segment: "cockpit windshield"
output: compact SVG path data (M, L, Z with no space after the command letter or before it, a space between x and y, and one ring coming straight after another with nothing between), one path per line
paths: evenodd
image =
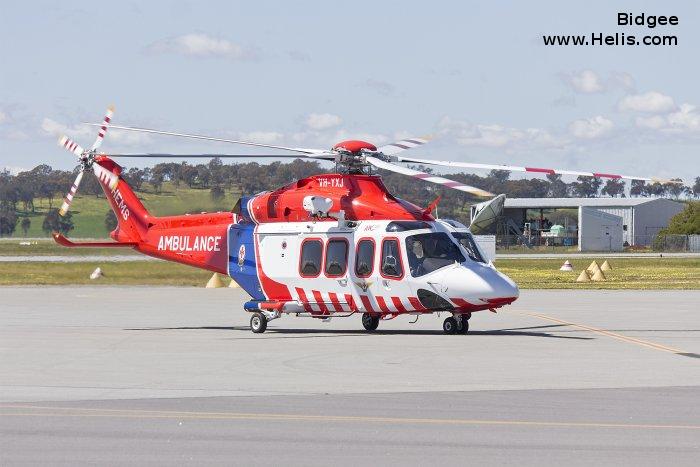
M486 263L478 247L471 234L466 232L452 232L453 237L457 239L462 247L465 249L470 259L474 261L482 263Z
M465 261L464 257L457 246L449 237L446 233L439 232L407 236L406 241L406 248L410 272L413 277L419 277L444 267L456 263L461 263Z

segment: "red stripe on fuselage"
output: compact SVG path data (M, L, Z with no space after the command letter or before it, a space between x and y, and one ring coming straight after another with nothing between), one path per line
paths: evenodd
M318 305L320 310L322 314L326 314L328 313L328 309L324 302L324 301L320 292L321 291L313 290L312 292L317 305Z
M400 298L395 296L391 298L394 305L398 312L403 313L407 311L403 305Z
M296 287L296 291L299 297L299 299L302 303L306 312L312 312L312 309L308 302L308 300L304 291L302 288Z
M339 301L336 293L330 292L329 293L329 297L332 304L336 312L341 312L344 310L343 309Z
M386 304L385 299L381 296L376 296L375 298L382 312L386 313L390 313L390 311Z
M361 295L361 299L366 312L375 312L375 311L370 301L368 296L364 295Z
M356 312L357 310L354 300L351 294L345 294L345 299L351 311Z
M460 298L450 298L450 299L456 306L460 308L473 306L472 304L465 300Z
M410 303L414 310L419 311L427 310L427 308L423 306L420 302L417 297L408 297Z
M258 237L257 232L259 227L256 225L253 236L253 241L255 246L256 264L256 268L262 291L267 299L273 299L283 301L290 301L292 298L287 286L270 278L264 271L262 265L260 257Z

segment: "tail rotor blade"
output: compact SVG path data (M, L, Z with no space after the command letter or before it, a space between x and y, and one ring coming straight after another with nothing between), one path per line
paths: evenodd
M58 144L66 149L71 152L78 157L81 157L85 151L80 145L76 143L66 136L64 135L58 140Z
M119 177L110 171L104 168L97 163L92 165L95 174L101 182L107 184L111 190L115 189L119 181Z
M114 106L110 106L107 110L101 126L97 137L92 147L91 146L91 151L97 150L101 145L104 139L104 137L114 112Z
M69 209L73 199L77 191L83 176L85 170L81 170L78 174L74 182L69 191L64 199L63 203L59 211L60 216L65 216Z

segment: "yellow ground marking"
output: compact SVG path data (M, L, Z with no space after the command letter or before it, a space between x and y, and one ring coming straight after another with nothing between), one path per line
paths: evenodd
M619 340L662 351L678 354L688 353L681 350L644 340L627 336L610 331L581 324L571 322L534 312L524 312L519 312L519 313L562 324L582 329L607 336Z
M606 428L661 429L700 430L700 425L631 424L627 423L567 422L558 422L514 420L445 419L349 416L261 413L209 412L171 411L120 409L82 408L72 407L21 405L0 405L0 409L4 409L0 416L71 417L98 417L121 418L156 419L231 420L291 421L306 422L355 422L401 424L448 425L490 425L513 426ZM7 409L25 410L20 412L8 412Z

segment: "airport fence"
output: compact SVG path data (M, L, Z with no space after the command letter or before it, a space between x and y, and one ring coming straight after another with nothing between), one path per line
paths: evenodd
M530 246L526 245L521 236L513 235L496 235L496 250L502 252L516 253L567 252L573 252L578 251L578 238L550 238L534 236L528 239ZM700 253L700 235L675 235L645 235L635 236L633 244L626 243L623 247L625 251L691 252Z
M684 252L700 252L700 235L684 235L674 234L672 235L656 235L651 243L653 251Z

